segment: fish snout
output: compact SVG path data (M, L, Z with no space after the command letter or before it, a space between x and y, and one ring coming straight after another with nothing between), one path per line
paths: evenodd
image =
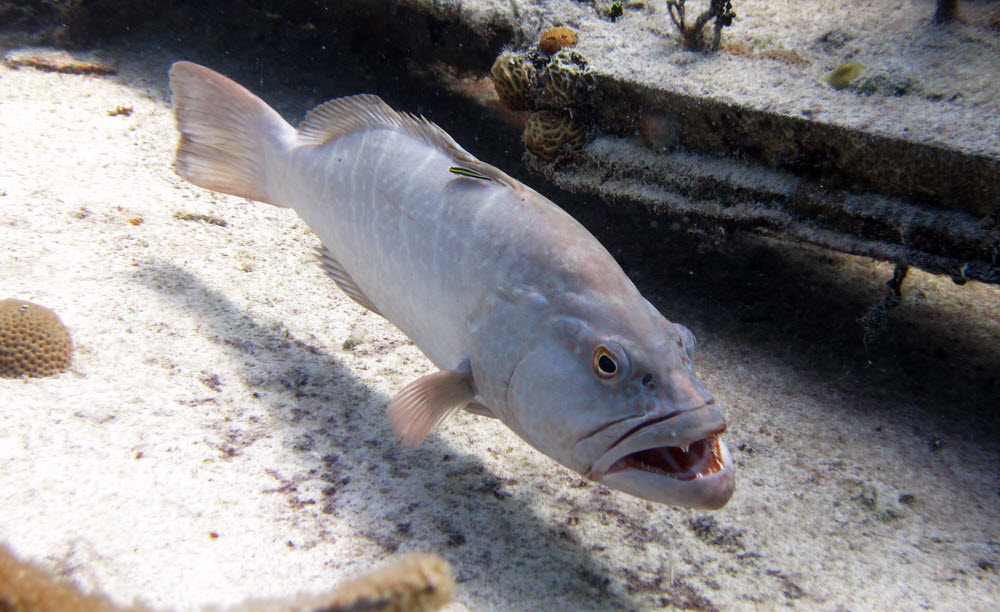
M671 405L669 410L674 413L687 411L699 408L705 405L714 403L714 398L701 381L700 376L692 371L683 370L672 372L668 377L668 384L664 390L663 399Z

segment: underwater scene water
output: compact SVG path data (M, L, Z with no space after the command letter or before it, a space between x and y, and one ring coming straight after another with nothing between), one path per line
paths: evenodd
M44 609L260 607L267 609L518 610L996 609L1000 595L1000 4L984 0L867 2L731 0L390 0L174 3L97 1L0 3L0 499L0 601L16 605L35 597Z

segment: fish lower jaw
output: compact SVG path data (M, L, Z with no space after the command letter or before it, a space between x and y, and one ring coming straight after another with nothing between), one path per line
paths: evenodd
M596 479L601 484L646 500L677 506L704 509L720 509L730 500L735 488L735 468L728 450L714 433L690 444L687 452L678 447L659 447L636 451L617 460L608 471Z

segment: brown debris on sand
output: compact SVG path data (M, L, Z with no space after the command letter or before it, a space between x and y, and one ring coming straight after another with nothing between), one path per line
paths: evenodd
M29 67L48 72L54 72L68 74L93 75L112 75L117 74L117 67L87 54L72 54L66 51L40 48L42 49L30 49L10 52L3 57L3 62L9 67L14 68Z

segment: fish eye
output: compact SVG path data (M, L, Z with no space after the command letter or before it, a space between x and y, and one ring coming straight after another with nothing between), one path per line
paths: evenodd
M595 374L602 380L612 380L618 378L628 363L623 363L623 358L610 348L602 344L595 349L592 363Z

